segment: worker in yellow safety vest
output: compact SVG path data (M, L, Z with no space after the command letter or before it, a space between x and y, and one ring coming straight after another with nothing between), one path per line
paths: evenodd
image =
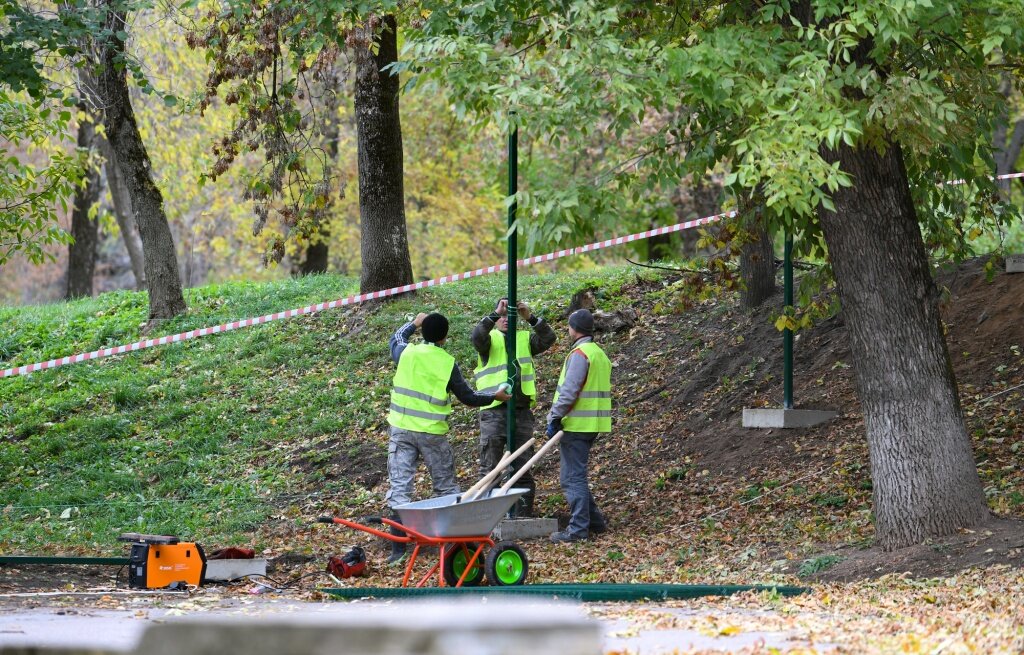
M512 449L516 450L533 437L535 423L532 408L536 403L537 383L533 358L552 347L557 337L547 322L533 314L526 302L518 302L517 309L518 317L532 329L516 329L516 357L520 383L515 392L515 432ZM508 335L508 300L502 297L491 314L482 318L475 327L471 336L472 345L478 354L478 364L474 371L476 386L479 392L492 392L508 380L508 360L506 346ZM480 437L479 443L480 473L483 477L499 463L507 444L508 403L496 402L480 409L479 415ZM532 516L536 484L532 474L528 471L520 479L517 486L528 489L516 510L517 516ZM534 454L531 447L511 464L511 471L518 471Z
M568 331L573 346L563 366L551 408L548 415L547 436L551 437L560 431L564 431L559 447L560 451L560 483L570 507L570 522L565 530L552 533L551 541L557 543L584 540L592 535L607 532L607 521L594 500L588 481L588 466L590 449L599 434L611 432L611 363L602 349L593 340L594 320L590 311L581 308L570 315Z
M448 320L439 313L421 313L398 329L390 339L391 357L398 365L393 381L388 419L390 434L388 449L388 470L390 486L385 499L395 521L399 520L393 508L412 501L415 471L421 458L428 468L436 497L460 492L455 477L454 455L446 436L449 427L447 419L452 410L449 394L453 394L462 402L471 406L484 406L509 399L510 395L501 388L489 393L477 393L470 388L453 356L443 349L449 326ZM389 564L401 562L405 555L405 543L392 542L392 553L388 560ZM423 344L410 344L409 340L418 327L422 329ZM403 535L401 530L392 527L392 534Z

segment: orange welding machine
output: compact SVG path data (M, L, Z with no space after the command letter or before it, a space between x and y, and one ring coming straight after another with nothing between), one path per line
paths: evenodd
M200 544L193 542L181 542L177 536L127 533L119 536L117 540L131 543L128 580L129 587L139 589L172 588L182 588L187 585L199 586L205 575L206 565L206 556Z

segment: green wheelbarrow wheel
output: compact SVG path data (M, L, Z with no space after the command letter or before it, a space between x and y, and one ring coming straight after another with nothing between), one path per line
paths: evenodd
M523 585L528 574L528 559L523 549L513 542L504 541L498 543L488 552L485 563L487 578L490 584L494 586L504 586Z
M459 580L466 570L468 563L479 544L475 543L450 545L446 553L443 564L443 574L446 584L453 587L457 585ZM482 554L473 564L461 586L465 587L478 586L484 581L484 568L481 561Z

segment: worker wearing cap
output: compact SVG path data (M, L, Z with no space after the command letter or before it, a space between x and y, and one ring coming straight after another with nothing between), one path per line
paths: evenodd
M398 520L393 508L412 501L415 473L420 457L424 460L430 474L434 492L438 496L460 493L455 477L454 455L446 436L449 428L447 418L452 409L449 393L453 394L462 402L471 406L483 406L510 399L510 395L501 388L489 393L475 393L466 382L455 359L443 349L449 329L448 319L437 313L421 313L396 331L390 340L391 356L398 366L394 377L388 419L390 434L388 449L388 470L390 486L386 496L387 505L392 509L392 519ZM388 564L401 561L405 553L405 544L392 542L393 549ZM417 328L421 328L424 343L411 345L408 341ZM402 531L392 527L392 534L403 535Z
M536 403L536 376L533 357L549 349L557 339L555 333L543 319L533 315L527 304L521 301L517 306L517 313L522 321L530 325L532 331L525 329L516 331L516 354L520 382L515 391L515 422L516 428L512 450L516 450L533 437L535 423L532 408ZM474 328L471 339L474 348L478 354L478 364L474 371L477 389L483 392L493 391L508 379L506 342L508 329L508 300L502 297L491 314L482 318ZM496 402L481 409L479 413L480 437L479 448L481 477L490 472L499 462L507 444L507 405L503 402ZM536 485L532 473L528 472L520 478L519 486L527 489L518 512L519 516L532 516ZM518 470L534 455L531 447L512 463L512 470Z
M552 533L551 541L557 543L578 541L607 530L606 519L594 501L588 482L588 465L590 449L599 434L611 432L611 364L604 352L593 340L594 322L591 312L581 308L570 315L568 333L573 342L571 351L563 366L554 398L548 417L547 436L551 437L560 431L564 431L560 445L560 483L570 507L570 519L566 530Z

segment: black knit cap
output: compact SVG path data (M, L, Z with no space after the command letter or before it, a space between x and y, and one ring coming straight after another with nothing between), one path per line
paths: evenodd
M593 317L590 311L586 309L579 309L571 314L568 319L569 326L578 332L587 335L592 335L594 331L594 322Z
M438 313L432 313L425 317L421 325L422 334L423 338L426 342L435 343L442 340L447 336L449 328L449 323L446 317Z

